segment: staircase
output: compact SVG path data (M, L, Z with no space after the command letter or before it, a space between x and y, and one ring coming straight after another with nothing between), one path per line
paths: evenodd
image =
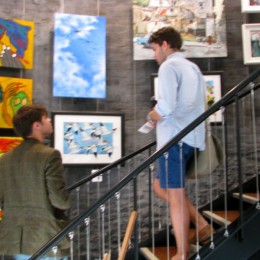
M213 203L213 211L208 210L211 205L206 205L200 210L212 225L215 231L213 238L209 243L203 246L199 245L198 251L195 244L190 246L190 259L207 259L211 260L228 259L244 260L248 259L253 260L257 260L260 254L257 256L253 256L255 252L260 251L260 236L259 232L260 224L260 213L259 194L256 189L257 185L256 180L258 180L258 186L259 184L259 178L253 178L243 184L244 193L242 194L243 212L243 223L240 229L241 221L239 207L239 200L241 199L237 188L230 192L227 199L229 205L228 206L228 211L223 208L225 198L223 197L216 199ZM174 237L170 237L170 241L171 247L162 246L162 239L166 243L167 230L165 230L156 236L154 248L150 243L151 241L144 242L140 249L141 255L140 259L145 259L149 260L154 259L166 260L170 257L174 255L176 251ZM195 230L191 228L190 231L190 237L194 234ZM156 246L157 242L161 245Z
M70 259L101 259L109 254L110 259L118 259L130 212L136 211L138 215L125 259L169 259L175 252L175 240L170 227L167 208L158 203L151 188L151 181L156 173L155 163L159 157L207 118L220 109L224 116L221 124L211 124L211 131L216 132L223 144L224 160L223 164L216 172L209 174L209 184L205 192L208 202L198 207L216 231L211 242L203 246L198 244L191 246L190 259L216 259L255 260L250 257L260 249L260 237L258 233L260 229L258 159L257 153L259 149L257 138L259 132L256 112L259 103L255 96L255 92L260 86L257 80L260 75L260 69L258 69L237 85L219 101L213 105L204 113L179 133L168 143L158 151L153 152L155 143L150 144L124 157L112 164L105 167L68 188L75 199L74 209L71 215L72 221L60 232L33 255L29 260L35 260L47 254L54 257L59 247L59 243L65 236L70 238ZM101 194L99 189L101 184L93 184L90 180L102 174L103 181L102 185L108 190ZM89 203L87 208L79 208L83 200L88 200L89 198L93 199L93 203ZM81 190L87 190L89 196L81 196ZM195 189L193 193L197 199L198 193ZM196 230L191 226L191 235ZM91 190L92 186L96 186L96 191ZM197 184L202 182L198 180L193 180ZM251 202L252 196L255 202Z

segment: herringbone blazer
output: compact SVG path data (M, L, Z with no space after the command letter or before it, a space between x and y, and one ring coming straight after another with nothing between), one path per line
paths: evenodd
M63 169L60 152L32 138L26 140L20 145L4 155L0 159L0 205L3 210L3 219L0 223L0 254L8 255L23 254L32 255L61 230L66 223L62 218L63 212L71 207L71 199L69 194L65 188L65 180L63 174ZM59 245L58 256L63 256L68 255L69 241L64 240Z

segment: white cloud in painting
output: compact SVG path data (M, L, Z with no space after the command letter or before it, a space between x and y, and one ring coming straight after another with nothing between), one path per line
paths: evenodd
M106 78L105 71L106 67L105 62L105 18L101 17L61 14L55 14L55 29L54 52L54 86L53 92L54 96L75 97L104 98L106 93Z

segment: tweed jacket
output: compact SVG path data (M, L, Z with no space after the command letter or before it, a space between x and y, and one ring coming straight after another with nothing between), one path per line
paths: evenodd
M63 216L65 216L64 211L71 207L71 199L69 194L65 188L65 180L63 174L63 169L60 152L34 139L31 138L26 140L17 147L0 157L0 205L3 210L3 219L0 223L0 254L7 255L23 254L32 255L43 246L53 237L57 234L66 223ZM66 256L69 252L69 241L65 238L58 246L58 257Z

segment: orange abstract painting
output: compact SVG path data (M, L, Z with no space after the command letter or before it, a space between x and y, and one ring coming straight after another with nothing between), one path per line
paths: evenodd
M32 103L32 86L33 82L32 79L16 78L4 77L0 77L0 112L1 110L0 117L0 128L13 128L12 121L13 116L18 109L23 105Z
M14 19L6 19L0 18L0 66L5 67L17 68L24 69L33 69L33 62L34 40L34 22Z
M5 153L11 150L20 144L23 140L23 138L19 137L1 137L0 135L0 156L1 156Z

